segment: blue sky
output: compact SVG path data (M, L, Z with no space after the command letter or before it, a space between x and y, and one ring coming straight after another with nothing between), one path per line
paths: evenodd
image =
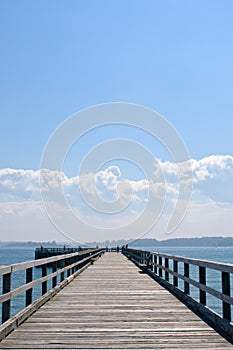
M0 169L6 168L31 170L35 171L39 169L41 156L46 143L57 126L70 116L80 110L96 104L121 101L144 105L157 111L172 123L182 137L192 158L200 161L206 157L232 155L232 134L233 126L232 109L233 73L233 25L232 18L233 4L232 0L154 1L62 1L58 0L24 1L1 0L0 5L0 114L1 118L0 139ZM93 144L93 140L103 140L120 134L136 140L135 131L106 129L101 136L93 135L82 143L82 153L87 152ZM148 136L144 136L144 144L153 150L155 155L163 161L171 160L165 150ZM78 147L70 156L70 161L65 168L67 176L74 176L80 161ZM231 234L228 223L223 234ZM201 227L196 231L200 234L207 228ZM133 171L128 164L129 175L131 179ZM126 171L122 165L122 175Z
M211 154L225 154L230 152L232 147L231 132L233 124L232 110L233 58L232 36L233 32L232 12L233 8L232 1L132 1L39 1L1 1L0 7L1 59L0 71L1 79L1 167L29 168L38 169L41 153L48 138L57 125L72 114L83 108L99 103L115 101L125 101L141 104L154 109L166 117L178 130L184 139L193 158L198 158Z

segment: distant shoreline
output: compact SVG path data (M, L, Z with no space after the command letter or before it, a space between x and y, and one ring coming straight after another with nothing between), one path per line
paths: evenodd
M159 241L159 240L148 238L133 240L119 240L98 242L98 241L88 242L84 245L88 246L93 247L99 246L100 247L122 246L128 244L128 246L133 248L148 247L154 247L152 248L161 247L233 247L233 237L223 237L219 236L217 237L208 237L186 238L176 238L164 240ZM41 245L46 248L54 248L63 247L65 244L68 248L69 246L76 247L80 245L79 243L76 244L68 242L58 242L54 241L50 242L46 242L40 241L41 242L27 241L7 241L0 241L0 248L8 248L6 249L15 248L30 249L40 247Z
M233 237L223 237L219 236L218 237L214 237L180 238L176 238L164 240L159 241L159 240L148 238L133 240L124 241L122 240L116 241L94 242L90 242L86 245L91 245L96 246L94 245L105 246L114 246L118 245L120 246L128 244L128 246L133 248L136 247L138 248L143 247L155 247L153 248L160 247L204 247L202 246L209 247L221 247L219 246L226 247L233 246Z

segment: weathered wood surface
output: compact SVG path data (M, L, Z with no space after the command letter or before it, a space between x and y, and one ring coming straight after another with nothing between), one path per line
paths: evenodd
M232 349L232 345L225 340L167 291L154 281L146 274L141 273L137 267L120 254L114 253L107 253L79 276L52 299L43 306L23 324L0 343L0 348L17 349L35 348L50 349L54 348L65 349L117 348L152 349Z

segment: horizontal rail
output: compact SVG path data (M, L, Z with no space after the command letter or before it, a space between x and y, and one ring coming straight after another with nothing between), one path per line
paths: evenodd
M0 266L0 276L5 274L7 273L11 273L33 267L38 267L45 264L52 264L50 263L61 261L65 259L68 259L75 256L81 256L79 257L85 256L91 254L89 253L95 251L104 250L99 248L100 249L91 249L75 253L66 254L55 256L50 257L36 260L27 261L19 263L9 265L5 266Z
M2 323L4 323L10 319L11 311L11 300L15 297L25 292L26 292L26 298L24 308L33 303L32 302L32 292L34 287L41 284L43 296L47 291L47 282L52 279L52 289L64 281L66 271L67 277L71 276L94 259L104 253L104 249L99 248L97 249L91 249L74 253L61 255L48 258L41 259L0 267L0 274L2 277L2 294L0 297L0 302L2 305ZM22 285L14 289L11 288L13 272L25 271L25 284L22 280ZM33 268L38 268L41 267L41 277L33 280ZM48 266L51 266L53 272L48 274ZM58 281L58 276L60 276L60 281Z
M41 246L40 248L36 248L35 251L36 252L43 252L43 251L47 252L58 253L68 251L66 252L74 253L84 250L88 249L87 248L83 248L79 247L80 248L65 247L67 246L55 248L45 247Z
M164 286L188 304L193 307L194 311L210 321L213 327L217 327L223 330L233 341L233 324L231 323L232 313L233 298L231 295L231 280L233 272L233 264L227 264L211 261L195 259L156 252L152 252L122 247L122 253L124 254ZM221 273L220 281L222 291L217 290L207 284L207 272L212 271L220 271ZM222 311L218 314L211 308L207 306L207 295L210 295L218 299L222 304ZM193 286L197 288L199 292L199 300L194 299L190 292L190 286ZM197 266L198 268L196 279L192 274L189 266ZM181 279L183 283L182 289L178 286Z
M168 272L170 274L190 284L203 291L208 293L217 298L220 300L225 301L230 304L233 305L233 297L231 297L220 292L210 287L200 283L192 279L174 271L161 265L157 264L157 268L158 267L163 270Z
M45 258L58 255L62 255L67 254L74 253L90 249L91 248L82 248L81 246L77 248L67 247L66 248L65 244L63 248L59 247L60 248L50 248L41 246L40 248L36 248L35 251L35 257L36 261L38 259ZM96 248L98 248L97 246Z

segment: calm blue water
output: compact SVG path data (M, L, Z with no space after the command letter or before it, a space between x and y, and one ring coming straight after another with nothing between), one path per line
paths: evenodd
M193 258L205 260L210 260L220 262L229 263L233 264L233 247L158 247L160 248L154 247L150 247L150 249L146 248L140 248L143 250L149 250L153 252L157 252L170 254L174 255L183 256L190 258Z
M141 247L138 249L147 250L175 255L184 256L191 258L194 258L229 263L233 264L233 247L162 247L158 249L157 247ZM34 249L0 249L0 265L7 265L34 259ZM217 271L212 271L207 269L207 284L217 290L221 291L221 286L220 281L221 273ZM25 300L25 293L15 297L12 301L11 316L15 315L19 311L24 308ZM13 274L12 283L12 289L19 287L21 284L25 283L25 271L20 271ZM216 312L221 313L221 302L217 299L211 296L207 296L207 305L215 310ZM198 267L190 267L190 278L198 279ZM33 291L33 300L41 296L41 286L36 286ZM196 288L191 286L191 291L190 292L193 297L198 300L199 296L199 292ZM33 277L35 279L41 277L41 269L34 268ZM0 276L0 292L2 292L2 279ZM179 281L179 288L183 289L183 282ZM179 267L181 272L183 272L183 263ZM232 285L231 295L233 295L233 281L231 281ZM48 284L48 290L51 286L51 280Z
M0 249L0 265L8 265L26 261L30 260L34 260L35 249L18 249ZM26 293L23 293L12 299L11 306L11 317L13 316L25 307L25 301ZM26 275L25 271L18 271L12 274L12 290L20 286L26 282ZM42 285L38 285L33 288L33 301L40 297L42 295L41 286ZM36 279L42 277L41 268L33 268L33 279ZM2 292L2 276L0 276L0 296ZM48 280L48 289L51 289L52 282ZM0 316L1 314L1 309L2 305L0 305ZM52 273L49 271L52 270L48 268L48 273ZM0 323L1 325L1 318Z
M20 249L14 248L16 249L0 249L0 265L7 265L22 262L28 260L34 260L35 249Z

